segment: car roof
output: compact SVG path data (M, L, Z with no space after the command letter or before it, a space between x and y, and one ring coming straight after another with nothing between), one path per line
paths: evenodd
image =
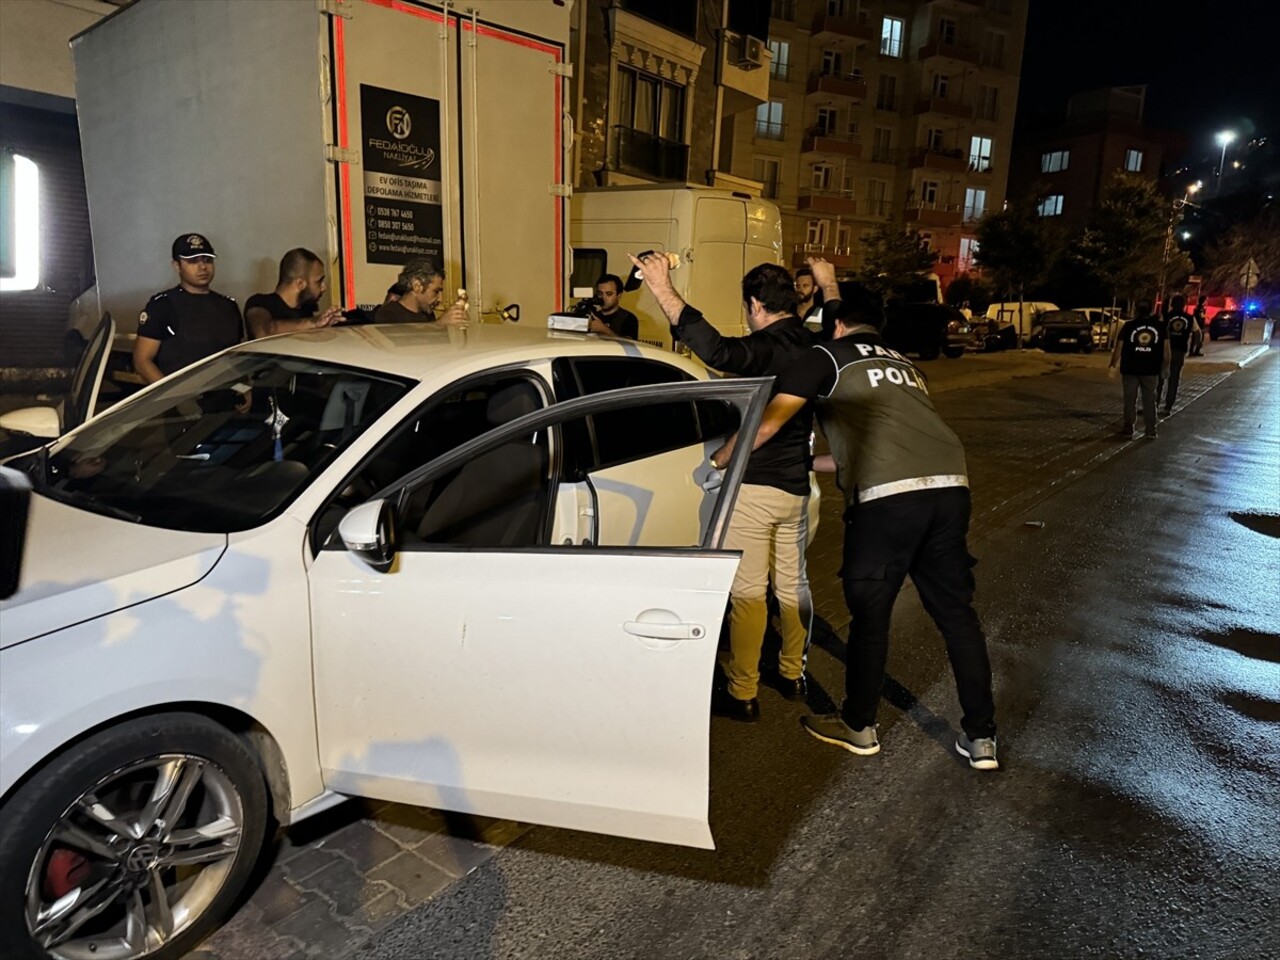
M701 368L671 351L633 341L505 323L474 323L465 329L411 323L338 326L259 339L236 346L231 351L261 352L342 364L417 379L448 366L493 366L563 356L609 356L645 358L678 366L695 373Z

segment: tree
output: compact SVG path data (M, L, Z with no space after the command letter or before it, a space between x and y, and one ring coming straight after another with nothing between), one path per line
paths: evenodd
M977 277L966 271L955 277L946 290L946 303L958 307L968 302L975 315L983 313L994 298L988 286L981 277Z
M1184 253L1171 244L1170 205L1157 191L1155 183L1137 175L1118 170L1108 181L1083 233L1072 246L1071 256L1093 275L1115 298L1130 299L1158 285L1163 271L1165 277L1189 264ZM1181 279L1190 273L1188 268Z
M1262 298L1280 295L1280 205L1273 204L1264 209L1250 221L1232 227L1221 240L1206 251L1207 280L1210 289L1226 294L1239 295L1245 293L1241 281L1241 275L1250 258L1255 261L1259 269L1259 275L1254 288Z
M864 263L858 277L865 287L887 299L902 298L921 281L921 274L930 270L938 258L916 231L906 231L886 224L878 227L864 243Z
M1061 245L1055 230L1026 202L1010 202L1004 210L988 215L978 224L976 261L991 277L997 290L1022 297L1028 289L1043 282L1059 255Z

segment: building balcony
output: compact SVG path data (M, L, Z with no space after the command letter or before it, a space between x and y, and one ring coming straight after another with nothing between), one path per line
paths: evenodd
M622 173L664 181L683 181L687 180L689 145L665 139L650 133L616 125L611 168Z
M925 97L916 102L914 113L918 115L932 113L959 119L971 119L974 111L972 106L958 101L937 97Z
M754 119L753 133L754 139L780 141L784 140L786 135L786 125L781 122L764 121Z
M960 205L939 202L909 201L904 214L904 221L928 227L942 227L961 226L963 211Z
M839 216L857 216L857 203L849 190L815 189L802 190L798 198L797 210Z
M927 169L955 173L963 173L969 168L968 160L963 151L922 148L912 153L907 160L907 167L913 169L922 167Z
M980 54L976 48L961 44L944 42L936 39L919 47L917 51L917 59L922 60L933 58L942 58L975 66L979 64Z
M877 27L872 24L868 16L863 23L853 17L844 17L829 15L823 10L819 10L814 17L811 26L811 37L813 41L825 43L841 39L851 39L861 42L871 42L879 39Z
M773 71L771 54L767 45L756 39L726 30L720 32L717 68L717 79L724 92L726 113L740 113L768 101L770 80Z
M967 162L967 169L971 173L979 175L990 175L993 171L993 167L990 158L986 158L970 157Z
M828 244L818 244L805 243L793 245L791 264L794 269L805 265L809 257L820 257L825 259L838 269L847 269L853 266L852 248L845 246L839 246Z
M894 212L891 201L886 199L869 199L864 204L862 215L865 218L878 219L882 218L887 219L892 217Z
M867 81L861 73L839 74L830 74L818 72L810 76L807 87L807 94L817 93L847 97L862 101L866 99L868 92Z
M839 134L819 128L814 128L807 133L802 141L801 153L818 153L860 159L862 155L862 145L857 137Z

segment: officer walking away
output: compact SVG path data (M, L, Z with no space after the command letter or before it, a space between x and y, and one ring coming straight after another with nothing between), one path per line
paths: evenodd
M806 693L805 665L813 611L805 565L810 462L811 416L806 411L750 456L724 546L743 553L730 593L729 652L721 660L728 686L713 699L714 712L747 722L758 720L759 665L768 618L766 598L771 573L779 604L782 642L775 684L788 699L802 699ZM666 256L651 253L642 259L632 258L677 335L706 365L724 372L748 376L778 375L811 347L814 338L797 315L795 282L784 268L771 264L756 265L742 279L742 296L751 332L747 337L723 337L695 308L686 304L672 288ZM812 262L815 275L820 271L834 284L834 268L824 262ZM712 467L723 468L728 458L712 458Z
M589 320L589 332L634 340L638 339L638 320L635 314L621 307L620 300L623 284L618 276L611 274L605 274L595 283L595 295L601 305L591 313Z
M779 376L776 395L766 410L755 443L762 450L812 405L832 453L815 459L815 469L834 473L846 500L842 585L851 617L846 654L846 695L839 713L801 718L806 731L817 739L864 756L879 752L876 716L884 678L892 610L907 573L945 641L964 715L955 748L977 770L998 768L994 700L986 640L972 602L975 586L967 540L971 504L963 446L932 406L924 376L910 361L887 347L880 335L884 315L878 304L849 299L840 306L833 340L813 348ZM732 453L733 440L716 457Z
M1145 438L1156 439L1156 397L1159 377L1168 376L1171 354L1165 322L1153 313L1151 302L1139 302L1136 317L1126 321L1120 329L1109 364L1111 370L1118 369L1123 385L1123 425L1119 435L1128 439L1134 436L1136 400L1139 390L1142 396Z
M1170 355L1168 366L1168 373L1162 382L1163 396L1163 416L1169 416L1176 399L1181 374L1196 327L1193 317L1185 313L1185 299L1180 293L1172 297L1170 301L1171 311L1166 323Z
M1196 306L1193 315L1195 326L1192 337L1190 356L1203 356L1203 344L1206 333L1207 317L1206 303L1207 295L1198 295Z
M317 306L326 289L325 269L321 258L306 248L295 248L286 253L280 263L277 286L273 292L253 295L246 300L244 311L246 324L251 337L256 338L329 326L344 321L341 307L333 306L317 316Z
M443 327L466 327L469 321L465 301L460 297L439 316L436 312L444 290L444 273L439 263L434 257L420 257L409 260L397 278L397 284L404 290L397 300L391 300L389 290L387 300L375 313L375 323L428 323Z
M211 290L210 285L214 279L216 255L211 244L203 235L192 233L178 237L172 244L172 261L179 285L152 296L141 313L133 353L134 370L149 384L179 369L240 342L244 332L240 312L234 300Z

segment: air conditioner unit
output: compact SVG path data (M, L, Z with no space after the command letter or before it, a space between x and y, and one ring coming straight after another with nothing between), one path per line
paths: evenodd
M759 39L748 35L741 35L730 52L730 62L741 69L750 70L759 68L762 64L763 50L764 43Z

